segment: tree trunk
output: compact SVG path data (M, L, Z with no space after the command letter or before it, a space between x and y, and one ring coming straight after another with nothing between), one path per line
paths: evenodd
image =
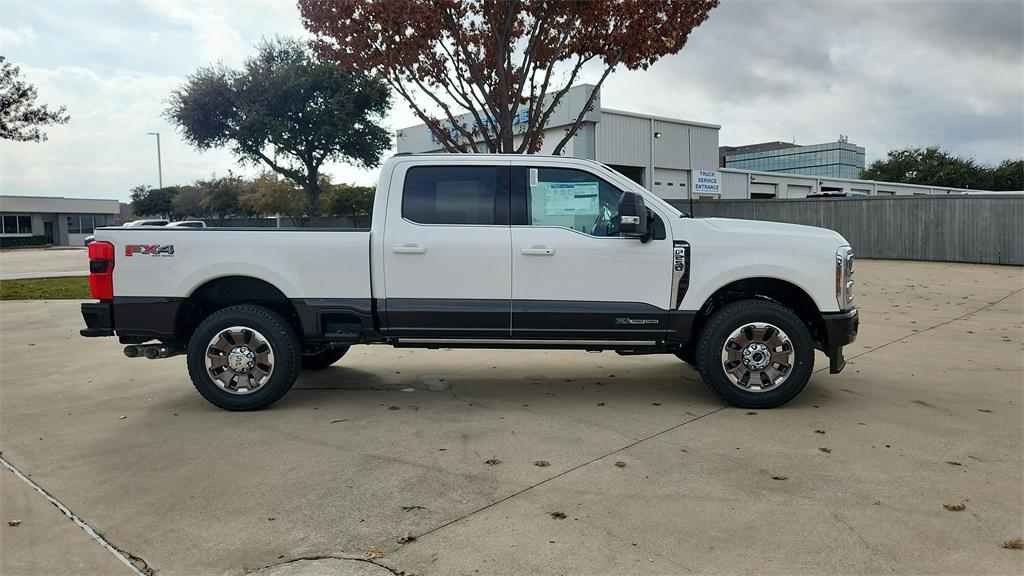
M307 197L308 213L308 219L306 225L314 227L319 224L320 218L320 194L319 185L315 171L308 175L304 188Z

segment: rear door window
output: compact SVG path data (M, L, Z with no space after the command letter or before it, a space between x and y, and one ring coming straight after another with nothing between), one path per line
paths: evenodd
M508 225L509 202L508 195L508 168L495 166L415 166L406 171L402 202L402 217L410 221L421 224L444 225Z

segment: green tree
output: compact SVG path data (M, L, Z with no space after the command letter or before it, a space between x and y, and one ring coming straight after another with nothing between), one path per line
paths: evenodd
M315 218L320 212L319 172L325 162L341 160L368 167L375 167L390 144L389 130L379 124L390 107L387 86L365 74L341 71L335 64L319 60L303 42L281 38L259 44L257 55L246 60L241 71L219 65L201 68L171 95L166 117L180 127L186 140L199 149L229 146L242 163L254 165L262 164L296 183L305 191L308 215Z
M38 127L56 124L65 124L71 119L63 106L56 110L49 110L47 105L36 105L37 92L35 87L19 79L21 69L7 61L4 56L0 56L0 139L19 141L41 142L46 140L48 136Z
M972 159L957 156L936 146L931 146L926 148L909 148L889 151L885 159L876 160L866 169L861 172L861 178L875 180L914 184L997 191L1015 191L1024 190L1024 160L1004 160L997 168L979 164Z
M241 198L241 206L252 214L273 215L281 214L288 217L294 222L300 225L308 224L305 218L307 203L304 191L289 180L280 177L271 171L262 174L247 185L247 189Z
M1016 160L1005 160L998 166L989 170L988 179L988 183L986 189L994 191L1024 191L1024 160L1020 159Z
M363 187L344 184L340 184L331 187L325 194L324 201L324 213L333 216L366 216L372 213L375 191L375 187Z
M170 187L175 190L172 201L172 204L175 217L182 218L196 218L201 219L209 216L209 210L203 204L203 193L198 187L194 186L180 186Z
M663 56L680 52L692 31L707 19L717 0L387 0L298 0L303 24L313 35L317 52L345 68L370 73L386 81L408 104L446 150L454 152L476 151L481 144L484 152L529 153L540 150L546 124L585 67L598 76L578 116L572 120L553 150L556 155L570 142L595 104L602 84L615 69L646 69Z
M861 173L861 178L875 180L913 184L943 186L962 188L984 188L985 178L985 168L979 165L972 159L956 156L935 146L924 148L910 148L899 150L890 150L885 159L877 160Z
M209 180L196 182L196 186L200 191L201 197L200 206L218 220L218 225L223 226L225 219L232 216L244 215L241 205L241 197L245 187L244 181L240 178L230 175L222 178L213 178Z
M131 204L132 212L137 216L157 216L170 220L175 213L174 200L176 189L172 188L166 188L159 189L146 186L137 186L131 189Z

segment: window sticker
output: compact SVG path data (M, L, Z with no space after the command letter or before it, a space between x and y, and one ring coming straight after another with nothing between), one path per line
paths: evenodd
M540 193L544 199L544 207L545 215L552 216L597 215L599 203L599 190L597 182L575 183L554 183L542 182L537 184L532 192L535 194Z

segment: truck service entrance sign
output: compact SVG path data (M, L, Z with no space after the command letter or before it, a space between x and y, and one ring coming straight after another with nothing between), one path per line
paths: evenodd
M694 180L693 191L697 193L720 193L720 172L707 170L693 170Z

